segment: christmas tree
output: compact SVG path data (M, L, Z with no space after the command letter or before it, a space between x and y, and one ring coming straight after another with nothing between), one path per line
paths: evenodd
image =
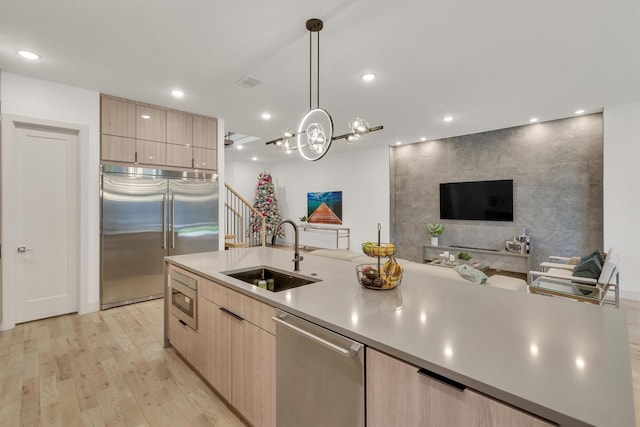
M280 212L278 208L278 203L275 194L275 189L271 175L265 171L259 174L258 183L254 200L253 207L259 211L265 217L266 223L266 228L267 240L274 235L274 230L280 222ZM249 231L255 239L259 236L262 230L262 219L256 215L252 215L249 226ZM284 238L284 230L280 226L275 232L278 238Z

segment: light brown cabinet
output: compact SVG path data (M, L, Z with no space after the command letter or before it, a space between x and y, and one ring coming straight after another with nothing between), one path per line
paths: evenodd
M367 347L366 359L367 363L366 371L367 427L408 426L451 426L538 427L555 425L467 388L461 391L419 373L419 368Z
M102 160L118 162L123 162L132 163L136 161L136 139L110 135L102 135L101 152L101 156Z
M201 335L183 322L173 315L169 315L169 340L174 348L196 369L200 371L202 368L202 342Z
M217 120L213 118L202 116L193 116L193 146L196 147L217 150Z
M136 139L136 103L109 97L101 97L101 133L107 135L117 136Z
M166 142L167 118L167 111L142 104L136 104L136 139L143 140L161 142Z
M205 279L200 279L201 323L200 330L204 338L203 353L204 364L202 372L203 377L245 417L248 421L257 426L275 426L276 418L275 382L276 356L275 325L271 319L275 314L275 308Z
M194 169L217 170L217 119L186 113L113 97L106 95L101 95L101 161L126 163Z

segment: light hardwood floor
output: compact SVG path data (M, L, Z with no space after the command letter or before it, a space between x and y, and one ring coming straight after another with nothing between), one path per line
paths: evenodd
M162 348L163 308L162 299L84 315L68 315L18 325L13 330L0 332L0 424L4 427L13 426L242 426L240 419L185 365L172 348ZM640 427L640 302L623 300L621 304L627 311L636 415L636 423Z
M163 349L163 303L161 299L80 316L68 315L18 325L13 330L0 332L0 423L3 427L14 426L239 426L244 425L176 354L172 348Z

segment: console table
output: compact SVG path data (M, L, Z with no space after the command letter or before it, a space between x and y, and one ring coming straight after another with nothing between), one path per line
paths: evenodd
M440 253L447 251L456 256L461 252L465 252L472 256L473 260L477 261L483 264L489 265L491 269L507 271L527 274L531 270L530 266L531 254L523 254L511 252L504 250L492 250L476 248L464 248L452 246L443 246L423 245L423 259L425 262L437 259Z
M311 224L303 224L299 226L299 242L301 246L317 248L332 249L350 249L350 228L327 226Z

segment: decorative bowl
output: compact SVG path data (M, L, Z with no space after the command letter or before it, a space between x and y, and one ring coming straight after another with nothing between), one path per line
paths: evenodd
M369 289L384 290L394 289L401 284L403 273L402 267L397 262L394 258L390 258L385 263L380 266L380 270L379 272L377 264L360 264L356 266L356 272L358 283L364 287Z
M363 253L369 256L375 257L382 256L390 257L395 255L397 249L395 245L391 243L381 243L380 245L376 244L368 243L362 243L362 249Z

